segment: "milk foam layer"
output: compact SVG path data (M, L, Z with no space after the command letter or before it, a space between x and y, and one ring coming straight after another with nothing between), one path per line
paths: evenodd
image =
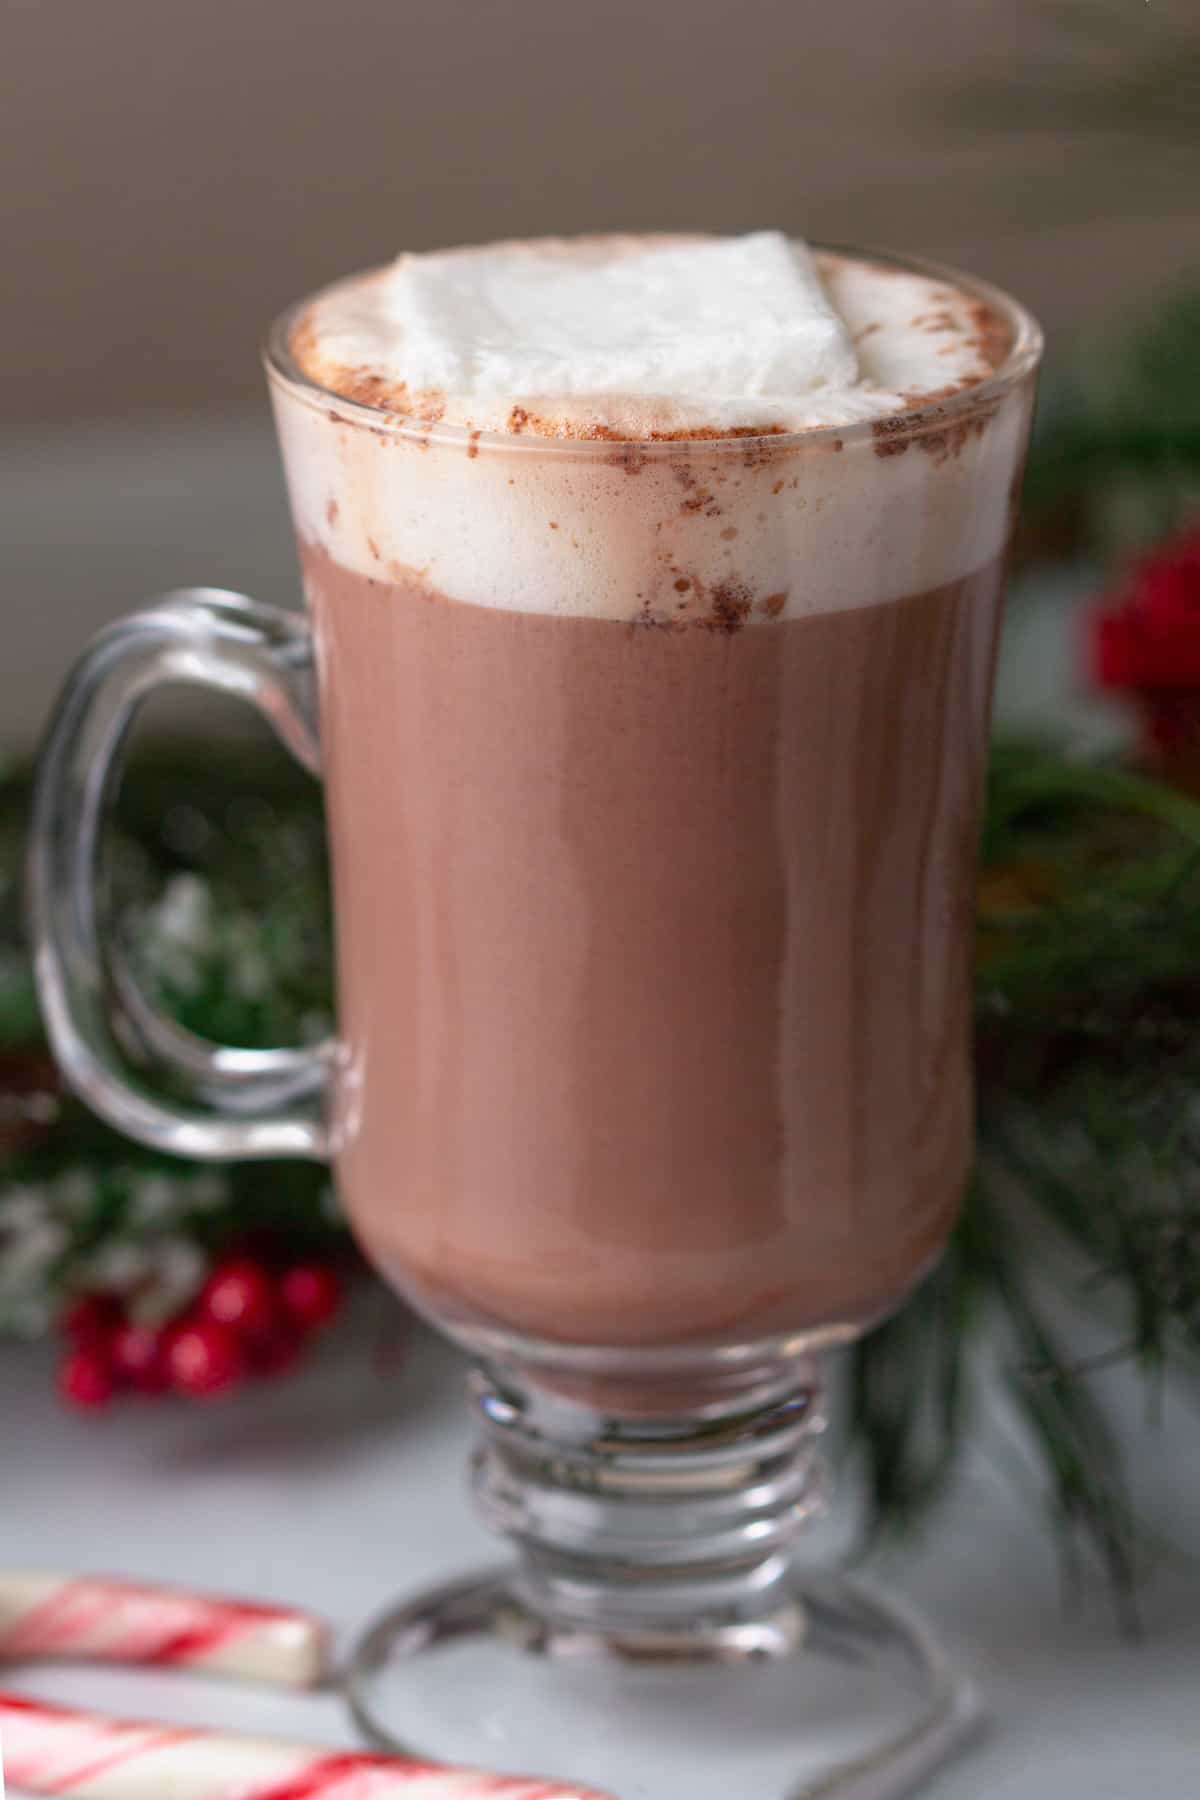
M620 395L558 395L536 414L514 393L413 393L399 377L395 334L385 342L380 301L400 279L394 269L344 282L304 310L290 338L293 354L311 379L377 411L378 426L316 393L277 382L274 394L299 534L348 568L382 582L419 580L450 599L513 610L680 624L736 615L739 624L861 606L945 585L984 566L1003 549L1011 523L1010 483L997 473L1011 466L1028 423L1029 393L1023 385L981 407L907 424L902 415L933 397L954 395L989 376L1010 348L1006 317L947 280L876 262L818 252L815 262L834 324L802 299L807 278L803 256L791 260L805 343L788 345L772 323L785 288L770 233L749 242L769 297L755 312L755 344L736 352L763 382L785 364L805 391L788 397ZM443 254L421 293L446 295L445 268L456 256L454 327L422 351L424 376L439 355L464 362L465 322L474 304L462 288L473 251ZM577 260L580 270L664 241L618 239L493 248L486 254ZM636 333L614 331L604 355L629 371L637 354ZM518 366L511 341L501 357L485 358L487 382ZM833 380L850 344L858 376L842 386ZM689 382L705 360L693 344ZM693 310L715 320L726 302ZM738 437L754 429L800 435ZM745 273L747 239L733 246ZM647 442L657 436L714 441ZM357 356L370 340L374 362Z

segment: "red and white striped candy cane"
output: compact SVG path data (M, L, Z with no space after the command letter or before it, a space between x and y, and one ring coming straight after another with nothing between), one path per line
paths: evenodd
M12 1785L37 1796L69 1795L74 1800L612 1800L577 1784L491 1774L385 1755L334 1752L292 1743L107 1718L0 1692L0 1731L7 1777Z
M328 1636L324 1623L305 1612L115 1579L71 1576L43 1571L1 1570L0 1575L0 1662L55 1658L135 1664L180 1665L216 1675L243 1678L283 1687L312 1686L322 1679L327 1664Z

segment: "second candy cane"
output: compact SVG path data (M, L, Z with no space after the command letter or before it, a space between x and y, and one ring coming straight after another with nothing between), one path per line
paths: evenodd
M314 1686L325 1673L328 1633L322 1622L306 1612L114 1578L78 1577L46 1571L0 1569L0 1663L55 1658L135 1664L178 1665L206 1673L286 1687Z
M10 1785L36 1796L70 1795L72 1800L611 1800L606 1796L569 1782L497 1775L390 1756L323 1750L314 1746L112 1718L51 1705L0 1691L0 1735Z

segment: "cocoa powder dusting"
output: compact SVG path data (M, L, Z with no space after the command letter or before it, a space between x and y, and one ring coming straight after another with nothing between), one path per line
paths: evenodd
M940 462L959 454L972 439L981 437L994 414L998 402L978 404L966 417L945 419L945 408L931 409L925 416L914 421L901 415L872 422L876 454L880 456L899 455L913 444Z
M959 454L971 437L982 433L984 421L973 417L955 423L943 429L918 434L914 440L919 448L931 455L939 462L943 462L951 456Z
M899 455L905 453L909 447L909 437L900 434L904 431L904 421L897 417L877 419L872 422L872 432L875 439L874 449L877 456L884 457Z
M777 446L768 440L784 433L785 427L775 425L770 432L758 432L747 444L740 460L744 469L753 470L766 465L777 459L780 453Z
M644 452L635 443L625 443L616 453L604 459L607 463L621 469L626 475L635 476L641 473L645 467L648 459Z
M742 629L752 608L752 595L745 583L733 578L728 578L713 587L711 591L711 615L697 622L707 629L731 635Z
M993 370L998 369L1008 357L1012 347L1012 333L1008 323L1002 313L982 300L977 299L970 302L970 315L974 330L973 345Z
M710 488L699 484L696 477L689 472L679 471L677 477L685 490L685 497L682 501L680 511L685 514L702 514L707 517L717 517L722 510Z
M685 621L679 620L652 608L648 599L644 599L638 611L630 619L629 624L632 631L644 630L676 632L685 629Z

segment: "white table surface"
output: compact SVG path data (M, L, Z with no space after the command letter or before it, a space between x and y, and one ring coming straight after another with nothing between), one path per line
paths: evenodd
M350 1328L313 1366L289 1381L211 1408L131 1407L99 1420L68 1415L53 1398L49 1351L0 1344L0 1521L4 1560L189 1582L306 1604L326 1613L347 1637L400 1591L488 1557L488 1540L469 1514L462 1481L468 1426L451 1354L421 1338L401 1373L373 1373L369 1349ZM877 1572L923 1608L973 1663L986 1690L991 1720L983 1741L928 1789L934 1800L1190 1800L1200 1795L1200 1423L1184 1403L1168 1398L1161 1425L1147 1423L1134 1383L1121 1372L1105 1380L1122 1410L1140 1507L1178 1553L1145 1593L1145 1642L1122 1642L1098 1586L1074 1607L1065 1599L1053 1550L1035 1509L999 1475L1001 1421L926 1541ZM265 422L230 429L167 423L135 435L97 428L8 453L0 493L0 572L6 596L7 654L0 661L0 744L29 743L66 663L100 622L174 582L226 582L281 602L295 595L293 564L274 449ZM21 1675L31 1692L125 1709L351 1743L350 1726L336 1697L286 1698L173 1678L59 1669ZM1070 701L1061 615L1051 592L1015 610L1002 671L1001 714L1038 723L1051 714L1078 736L1096 725Z
M99 1418L70 1415L55 1402L46 1347L0 1349L0 1500L5 1560L192 1583L307 1605L329 1616L344 1643L390 1598L438 1576L489 1561L494 1547L469 1512L463 1479L469 1432L456 1358L420 1333L400 1366L381 1373L369 1333L351 1323L310 1366L284 1382L206 1406L136 1403ZM919 1606L971 1663L985 1691L989 1717L982 1739L926 1789L932 1800L1192 1800L1200 1791L1200 1535L1194 1500L1200 1488L1200 1429L1184 1403L1168 1395L1161 1422L1149 1422L1128 1376L1105 1377L1125 1421L1137 1496L1147 1521L1171 1543L1174 1556L1144 1591L1144 1641L1120 1638L1099 1583L1073 1603L1064 1593L1053 1548L1035 1511L996 1468L999 1422L925 1542L870 1571ZM47 1666L13 1675L26 1690L63 1701L350 1745L355 1740L339 1698L282 1696L187 1677Z

